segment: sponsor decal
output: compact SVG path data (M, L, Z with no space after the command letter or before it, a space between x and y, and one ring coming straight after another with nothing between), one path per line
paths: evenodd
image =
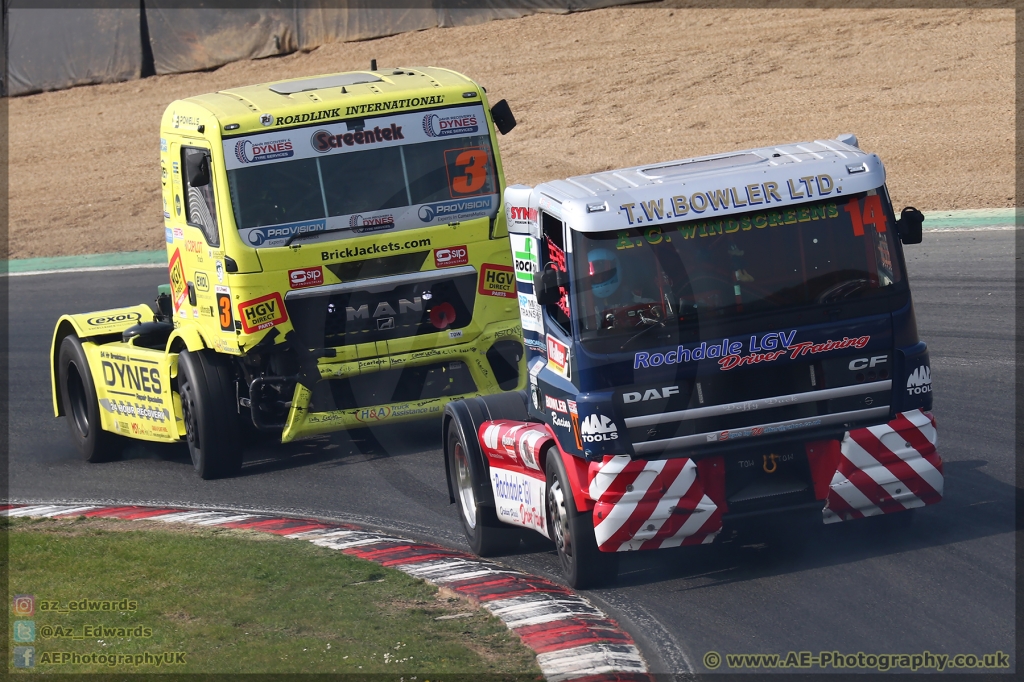
M513 258L513 264L515 271L517 281L533 285L533 274L538 271L538 267L534 254L534 249L535 243L532 237L522 237L517 235L512 236Z
M569 347L550 335L549 334L546 338L547 347L546 348L548 359L547 366L555 373L565 378L569 378Z
M184 240L184 235L183 228L177 227L173 227L173 238L176 240Z
M185 240L185 250L187 253L200 254L202 253L202 242L194 240Z
M429 137L438 137L474 133L479 130L478 122L476 116L471 114L456 116L440 116L436 114L429 114L423 117L422 126L425 134Z
M393 123L383 128L377 126L370 130L357 131L344 133L334 134L326 130L318 130L311 135L310 143L314 150L320 153L326 153L333 149L391 141L403 140L402 126Z
M224 268L222 260L215 260L215 268L218 281L219 282L223 283L225 274Z
M434 95L432 96L407 98L367 104L347 106L345 112L346 116L361 114L392 111L393 110L413 107L434 105L444 103L444 95Z
M235 156L240 163L246 164L291 157L294 155L294 148L290 139L282 139L263 142L255 142L245 139L235 143Z
M422 238L401 243L395 242L337 249L333 251L321 251L322 261L341 260L373 255L390 252L394 252L421 247L428 247L432 244L430 238Z
M166 243L173 243L174 239L173 238L173 230L170 228L165 228L165 239ZM169 214L164 216L169 218Z
M290 289L297 289L322 285L324 281L322 266L315 266L315 267L295 269L288 272Z
M448 332L449 338L454 339L461 338L463 335L463 330L452 330Z
M479 294L505 298L513 296L515 292L515 276L512 267L493 264L482 264L479 280Z
M870 358L861 358L852 360L849 364L849 371L857 371L870 368L874 368L877 365L888 361L888 355L882 355L880 356L874 356Z
M645 401L668 399L670 396L679 394L679 387L675 385L657 389L659 388L648 389L642 393L640 392L633 392L623 393L623 402L627 404Z
M181 259L181 254L179 248L175 250L171 257L169 264L169 273L172 296L175 310L180 310L184 303L187 297L187 285L183 265Z
M576 444L577 449L582 450L583 446L581 437L578 411L576 401L566 400L572 425L572 429Z
M775 332L751 336L746 346L747 354L741 355L744 351L743 342L724 339L720 342L703 342L692 347L679 346L674 350L662 353L637 352L634 357L634 369L686 363L708 359L717 359L720 370L728 370L742 366L775 361L788 354L791 360L806 355L850 348L863 349L869 342L871 337L866 335L854 338L845 337L841 340L829 340L819 343L808 341L794 343L796 329L785 332Z
M213 306L201 306L199 309L200 316L213 318L214 314L214 310Z
M207 273L199 271L194 272L194 283L198 291L203 292L209 292L210 286Z
M286 322L288 318L281 296L277 291L265 296L238 304L238 308L244 332L248 334L275 326Z
M525 345L530 349L541 352L545 352L546 350L545 342L543 340L526 337L524 340Z
M564 417L560 417L556 412L551 412L552 420L552 425L571 430L572 426L570 420Z
M275 246L283 243L290 237L296 234L319 232L326 230L326 220L317 220L250 229L246 237L248 243L254 246Z
M617 429L615 425L609 417L598 414L592 414L584 419L580 430L583 442L588 443L594 442L609 441L618 439Z
M492 208L492 197L485 196L471 199L454 200L422 205L418 211L418 218L425 223L429 223L439 218L457 217L463 219L487 214Z
M459 266L468 264L468 249L466 245L457 246L434 249L434 257L435 267L439 268Z
M518 293L518 300L521 320L523 329L541 334L544 332L542 317L542 311L534 295L530 294Z
M190 127L195 128L202 124L198 116L185 115L172 112L172 124L174 128L185 127Z
M491 467L491 483L494 496L497 515L502 521L534 529L546 534L545 482L513 471Z
M288 125L300 123L307 123L337 118L341 117L340 108L332 108L309 113L276 117L276 125Z
M527 207L509 206L508 209L509 210L508 217L510 221L514 223L527 225L531 223L535 223L538 219L538 209Z
M568 408L566 403L564 400L545 395L545 405L546 409L553 410L564 414L568 414Z
M521 327L518 325L510 329L497 330L494 334L494 338L497 339L502 338L508 336L519 336L521 333Z
M392 409L388 406L381 406L379 407L368 408L360 410L355 413L356 418L359 422L370 423L386 419L392 415Z
M360 234L387 230L395 228L395 220L393 215L389 214L384 214L366 217L358 214L350 217L349 222L349 226L353 228L353 231Z
M158 395L162 392L163 385L161 376L158 368L132 364L129 358L111 353L106 355L109 359L101 359L101 372L105 385L109 387Z
M199 315L199 313L198 309L194 308L192 310L192 317L198 319Z
M174 200L175 207L175 211L176 215L180 216L182 211L182 207L180 195L176 194Z
M755 437L769 434L780 433L817 426L821 424L821 419L813 419L799 422L735 429L706 434L706 442L721 442L750 437Z
M230 295L230 288L225 286L219 285L215 285L215 289L216 293L221 293Z
M160 140L160 152L165 153L168 151L168 146L167 141L166 139L161 137Z
M141 314L137 312L126 312L122 313L108 313L91 317L87 319L87 325L92 326L102 326L126 323L137 323L141 321Z
M270 126L274 124L275 119L273 115L269 113L264 113L259 116L259 121L261 125L265 127Z
M906 386L908 395L918 395L932 392L932 384L930 376L930 367L922 365L909 375Z

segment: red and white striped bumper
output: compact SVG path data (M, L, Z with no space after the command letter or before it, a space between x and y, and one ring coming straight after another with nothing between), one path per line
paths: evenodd
M605 552L645 550L711 542L722 527L721 513L718 507L705 493L694 462L688 458L651 461L633 460L627 455L606 456L599 465L591 465L590 496L596 503L593 511L596 537L599 548Z
M940 502L943 492L943 464L936 450L937 433L933 415L919 410L901 413L887 424L848 431L842 442L838 466L832 478L823 515L825 524L902 511Z

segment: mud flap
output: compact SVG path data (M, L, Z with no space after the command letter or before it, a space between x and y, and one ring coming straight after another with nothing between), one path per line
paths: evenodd
M931 414L918 409L899 414L887 424L848 431L842 442L838 467L832 478L823 515L824 524L903 511L940 502L943 494L943 464L936 450L937 433L934 418Z
M608 455L598 467L593 467L589 490L590 497L596 501L594 512L595 535L601 551L631 551L664 548L712 542L722 527L722 512L705 492L695 462L688 457L653 461L633 460L627 455Z

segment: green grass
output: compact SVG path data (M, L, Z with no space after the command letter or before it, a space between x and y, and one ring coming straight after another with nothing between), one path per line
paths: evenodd
M463 674L521 680L540 679L534 656L498 619L403 573L304 542L255 532L93 519L14 519L5 520L9 546L9 594L35 594L37 610L32 618L10 615L10 628L16 620L35 620L37 666L33 669L8 668L13 672L106 673L144 672L195 673L387 673L382 679L438 679L437 675ZM74 664L46 665L39 663L44 653L58 651L85 654L134 654L185 651L184 666ZM137 601L136 611L54 613L42 610L42 600L57 600L63 605L82 598ZM86 625L130 628L151 627L151 637L93 636L85 639L41 638L43 626L70 628L81 636ZM437 620L441 616L467 613L471 616Z

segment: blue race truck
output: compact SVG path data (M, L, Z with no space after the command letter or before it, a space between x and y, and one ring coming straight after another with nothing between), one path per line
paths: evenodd
M812 511L828 523L908 511L941 500L944 480L935 438L928 347L919 339L901 245L921 242L923 215L911 206L894 215L880 158L861 150L853 134L833 138L590 174L528 187L512 185L504 193L529 378L526 391L451 402L445 409L443 433L450 494L473 550L483 555L504 551L528 528L555 541L568 582L576 587L599 584L615 576L618 553L710 542L733 520L785 511Z

